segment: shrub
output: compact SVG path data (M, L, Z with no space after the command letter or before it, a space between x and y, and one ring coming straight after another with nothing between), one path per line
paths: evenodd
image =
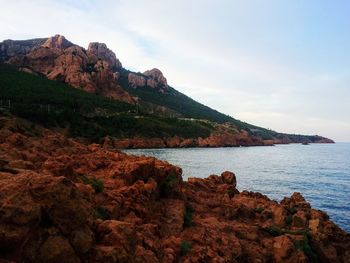
M97 206L99 207L96 207L95 212L95 216L100 219L105 220L109 218L108 212L107 209L101 206Z
M278 236L282 235L285 233L282 230L275 226L272 226L268 227L263 229L263 230L271 235L275 237Z
M185 212L184 217L184 226L186 227L190 227L192 224L192 215L194 211L193 207L189 204L186 204Z
M287 209L290 214L295 214L297 211L298 210L294 207L290 207L292 208L287 208Z
M292 221L292 215L289 215L285 218L285 222L287 226L291 225Z
M253 210L257 213L261 213L264 209L263 207L258 207Z
M193 245L189 242L184 240L183 242L182 240L180 247L181 255L184 256L191 250L192 246Z
M226 191L230 198L232 198L234 196L234 192L232 188L228 188Z
M303 251L303 253L307 256L310 261L310 262L315 263L319 262L317 255L313 250L311 246L310 246L308 234L304 232L304 236L303 240L295 240L294 243L295 247L299 250Z
M169 174L164 181L160 183L159 188L159 192L161 197L169 197L174 190L176 186L178 183L177 176L173 174Z
M82 176L82 179L85 184L90 184L92 186L96 193L100 193L103 192L104 188L104 184L103 181L100 180L94 177L92 178L87 178L86 176Z

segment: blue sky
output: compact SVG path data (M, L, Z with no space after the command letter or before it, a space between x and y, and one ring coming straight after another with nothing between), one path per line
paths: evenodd
M27 1L10 1L0 0L0 39L21 39L50 36L59 33L64 35L73 42L85 47L92 41L104 42L114 51L125 67L141 72L154 67L161 69L172 86L199 101L234 117L261 126L283 132L309 134L318 134L330 137L338 141L350 141L350 1L258 0L231 1L227 0L208 1L204 0L178 1L165 0L93 1L84 0L44 1L37 0Z

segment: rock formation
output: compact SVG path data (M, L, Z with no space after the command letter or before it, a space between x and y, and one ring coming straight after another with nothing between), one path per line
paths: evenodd
M55 36L48 38L42 46L46 48L50 48L65 49L70 47L73 46L73 43L72 43L65 38L64 36L60 35L55 35Z
M104 43L93 42L89 44L87 52L91 54L96 56L97 58L108 62L111 68L118 69L122 68L122 64L121 63L116 57L115 53L109 49L107 47Z
M88 92L104 96L110 98L123 101L132 104L136 102L118 83L118 74L114 72L115 68L121 67L120 63L113 52L108 49L105 44L95 43L90 43L88 51L81 47L73 44L60 35L56 35L49 38L39 46L34 46L29 50L23 48L23 52L18 52L13 56L8 59L8 63L13 64L25 71L29 72L42 74L53 80L63 81L76 88L82 89Z
M154 68L154 69L146 71L143 73L134 73L130 72L128 75L128 79L129 85L135 88L140 87L149 87L155 89L156 89L161 92L167 92L169 89L166 78L163 76L162 72L158 69Z
M146 81L145 77L139 74L133 73L129 73L128 76L128 81L131 86L135 88L138 87L142 87L146 86Z
M15 56L24 55L30 52L34 47L42 45L47 39L48 38L37 38L39 39L23 40L6 40L2 42L0 42L0 62L6 61L10 58Z
M159 87L164 88L166 89L168 86L166 78L163 76L162 72L158 69L154 68L154 69L146 71L143 74L148 77L149 77L147 80L147 86L149 86L153 88Z
M309 203L298 192L278 203L259 193L236 190L236 175L228 171L219 175L210 175L207 179L191 178L186 182L182 180L180 168L154 158L129 156L116 150L107 142L103 145L86 145L58 133L10 116L0 115L0 166L7 168L0 171L0 262L317 262L350 262L350 235L331 222L326 213L311 208ZM11 169L16 175L6 170Z

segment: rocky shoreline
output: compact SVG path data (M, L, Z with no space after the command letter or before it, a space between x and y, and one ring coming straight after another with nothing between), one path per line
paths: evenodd
M107 143L103 145L94 144L86 145L52 130L48 130L20 119L0 117L0 262L196 262L350 262L350 235L333 223L324 212L313 209L300 193L296 193L278 203L259 193L243 191L239 192L236 187L236 176L231 172L225 172L220 175L210 175L207 179L191 178L186 182L182 181L181 168L150 157L137 157L120 152Z
M207 148L228 147L255 146L272 146L280 144L305 143L300 141L282 140L263 140L251 136L239 134L240 135L231 134L227 135L212 135L207 138L187 138L187 139L176 136L168 138L144 138L140 137L136 138L119 139L115 139L108 137L105 138L102 144L106 146L112 147L118 149L128 149L169 148L188 148L192 147ZM333 143L335 142L327 138L323 138L318 141L313 143ZM308 145L313 142L307 142Z

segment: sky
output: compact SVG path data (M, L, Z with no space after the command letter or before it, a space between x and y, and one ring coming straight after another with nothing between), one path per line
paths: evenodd
M350 141L350 1L342 0L240 0L179 0L175 1L167 0L56 0L20 0L14 1L0 0L0 41L7 39L25 39L51 36L57 34L63 35L70 41L86 48L89 42L103 42L114 51L124 66L129 69L142 72L152 68L160 68L171 86L200 102L240 120L281 132L327 136L337 141Z

